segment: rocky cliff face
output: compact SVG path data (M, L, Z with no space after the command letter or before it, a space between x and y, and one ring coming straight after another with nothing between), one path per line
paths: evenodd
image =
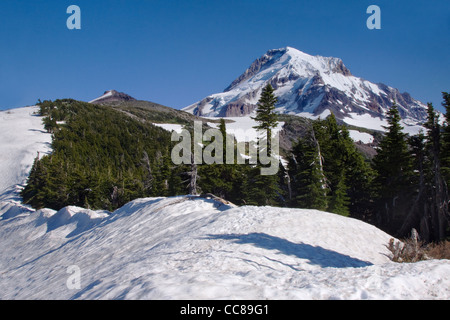
M263 87L269 83L274 87L278 99L277 111L281 113L316 116L325 116L332 112L340 119L354 115L368 114L372 117L383 118L395 99L399 108L402 118L411 123L420 123L426 119L426 105L414 99L407 93L401 93L396 89L383 84L375 84L363 79L353 76L350 71L339 58L312 56L290 47L286 48L271 50L252 63L250 67L221 93L213 94L196 103L183 109L198 116L216 116L220 117L243 116L251 114L256 108Z

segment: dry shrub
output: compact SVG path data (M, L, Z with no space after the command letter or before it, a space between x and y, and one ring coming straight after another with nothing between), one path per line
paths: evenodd
M397 262L415 262L428 259L429 257L422 245L421 242L414 242L410 239L405 240L402 242L398 241L396 242L392 238L389 243L388 248L392 253L393 255L391 258L392 261Z
M402 241L395 241L392 237L389 242L388 249L392 252L393 256L391 258L392 261L397 262L416 262L421 260L425 260L429 258L424 249L424 245L419 239L417 231L412 228L411 237Z
M426 249L427 254L430 258L435 259L450 259L450 241L444 241L442 242L429 244Z
M421 241L419 241L418 232L412 228L411 237L400 241L395 241L392 237L389 243L388 248L392 253L391 260L395 262L415 262L423 260L434 259L450 259L450 241L445 241L438 243L433 243L426 245Z

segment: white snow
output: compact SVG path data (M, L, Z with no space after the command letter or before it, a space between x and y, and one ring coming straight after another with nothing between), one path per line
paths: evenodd
M253 128L259 124L249 116L245 117L222 117L226 120L230 120L233 122L226 122L226 129L227 133L235 136L237 142L242 142L257 141L258 136L260 135L257 130ZM284 122L278 122L277 128L273 129L272 134L275 135L283 129ZM208 122L208 125L214 128L219 128L217 123ZM217 120L219 118L211 117L203 117L207 119L209 118Z
M361 141L362 143L367 144L371 143L374 141L374 137L371 135L367 133L358 131L356 130L349 130L349 134L351 139L356 142Z
M101 96L93 100L89 101L89 103L93 103L99 100L109 97L113 95L113 91L112 90L108 90L110 91L107 91Z
M4 219L0 221L0 299L450 299L450 262L446 260L433 260L409 264L398 264L390 261L386 245L391 237L373 226L357 220L314 210L227 205L208 199L186 196L181 197L136 199L111 214L73 207L65 208L58 212L46 209L34 212L24 207L0 207L0 212ZM66 285L71 278L73 265L79 270L80 289Z
M388 127L388 123L386 119L377 118L372 116L368 114L364 114L360 115L355 113L349 113L349 116L342 118L344 122L350 125L356 126L379 131L384 132L386 127ZM422 126L418 124L412 124L410 119L403 119L399 122L403 128L403 132L408 134L412 136L419 134L422 130L424 133L426 129Z
M372 117L370 114L365 114L359 115L355 113L349 113L349 117L346 117L342 120L348 124L360 127L362 127L374 130L382 131L386 130L382 127L384 126L388 126L388 122L384 119Z
M174 131L178 133L181 133L183 129L183 126L179 124L175 124L159 123L153 123L153 125L160 127L166 130L171 132Z
M45 132L42 122L42 117L35 115L40 109L36 106L8 110L4 111L0 111L0 126L1 130L0 137L0 200L13 197L17 194L18 189L26 182L34 160L39 152L41 157L51 151L51 135Z

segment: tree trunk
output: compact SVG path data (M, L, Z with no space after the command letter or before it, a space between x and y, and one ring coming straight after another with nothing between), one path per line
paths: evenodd
M191 171L189 172L190 178L190 182L188 187L189 189L189 194L193 195L197 195L199 194L197 188L197 181L198 175L197 166L195 163L193 154L191 154Z

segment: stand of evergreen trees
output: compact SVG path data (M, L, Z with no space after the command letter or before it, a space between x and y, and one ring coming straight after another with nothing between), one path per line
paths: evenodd
M289 173L291 180L290 206L324 210L357 218L376 225L390 234L400 237L407 237L412 229L417 229L423 242L438 242L450 237L449 222L450 218L448 204L448 186L450 181L450 98L449 93L443 93L443 106L447 109L443 126L433 106L428 103L428 118L424 126L426 131L411 137L404 133L400 124L401 119L395 102L388 112L386 132L378 147L376 156L369 161L357 151L348 134L346 127L337 125L336 120L333 115L324 120L314 122L305 137L301 137L293 149L292 156L289 160Z
M177 192L168 188L169 181L177 177L171 176L170 145L170 134L161 128L145 124L108 107L98 106L72 100L57 100L53 101L45 101L40 104L40 112L43 117L46 130L53 134L52 153L41 158L36 157L26 186L22 192L23 200L35 208L46 207L56 209L69 205L75 205L89 208L113 210L138 197L165 195Z
M402 132L398 108L394 103L387 115L388 125L373 159L367 159L357 150L345 125L339 125L334 116L313 121L305 134L294 145L286 167L280 164L278 174L270 176L261 176L259 165L241 164L226 164L174 165L169 157L174 144L170 139L170 133L143 120L130 117L110 107L94 105L73 100L44 101L39 104L46 130L53 134L52 154L35 159L27 184L22 193L24 201L36 208L46 207L56 209L69 205L75 205L95 209L113 210L136 198L155 196L171 196L191 193L212 193L239 205L266 205L318 209L356 218L373 224L397 237L406 237L414 227L425 242L440 241L449 236L448 186L450 181L450 95L443 92L443 105L447 110L443 124L432 105L428 104L428 120L425 125L426 130L419 135L410 137ZM267 87L266 101L260 101L256 119L260 125L256 128L271 131L276 125L277 119L272 107L276 99ZM219 127L224 138L227 134L223 120Z

